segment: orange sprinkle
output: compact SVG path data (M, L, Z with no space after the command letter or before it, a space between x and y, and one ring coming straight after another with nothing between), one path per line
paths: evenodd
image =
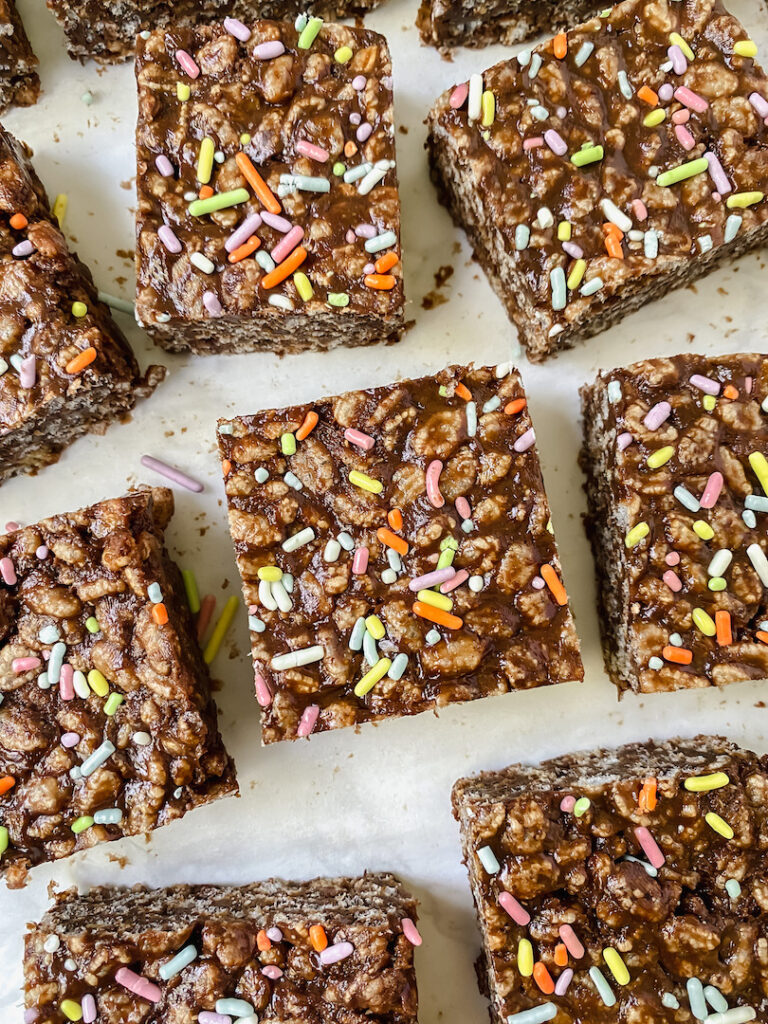
M66 373L75 374L81 372L96 359L97 354L95 348L89 346L66 364L65 369Z
M555 948L554 957L555 964L560 967L566 966L568 961L568 952L566 946L562 943L558 943Z
M307 256L307 251L304 247L299 246L281 263L272 271L263 277L261 282L263 289L271 289L283 281L293 273L303 263Z
M393 250L378 258L374 264L377 274L384 274L396 265L398 261L398 256Z
M281 211L281 205L248 156L243 152L238 152L235 157L237 165L242 175L250 185L259 200L268 211L278 215Z
M723 390L723 396L728 399L735 400L739 395L738 391L732 384L728 384Z
M687 665L691 663L693 658L693 652L687 649L670 645L664 647L662 651L662 655L664 659L670 662L682 665Z
M731 617L729 612L724 610L720 610L715 612L716 636L717 642L719 646L726 646L732 644L732 638Z
M309 930L309 934L310 940L315 951L320 952L328 947L328 938L322 925L312 925Z
M555 600L561 606L567 604L567 593L553 567L548 564L544 564L540 570L540 574L545 581Z
M0 778L0 796L5 794L14 786L16 781L14 777L9 775L7 775Z
M265 930L261 929L257 935L257 948L263 952L270 950L272 946L272 942L267 935Z
M393 530L398 531L402 529L403 523L402 511L398 508L392 508L387 514L387 518L390 526Z
M556 58L563 59L566 55L568 51L567 35L563 32L559 32L553 39L553 51Z
M555 986L554 982L549 972L544 964L540 961L535 964L533 971L533 976L534 980L540 989L544 994L553 994Z
M504 408L504 413L508 415L513 415L519 413L526 405L528 401L524 398L518 398L510 401Z
M638 808L642 813L651 812L655 809L657 802L657 782L656 778L647 778L643 784L638 796Z
M214 190L209 184L205 184L201 186L198 195L200 199L204 199L209 198L214 195Z
M602 230L605 235L615 235L618 239L623 240L624 234L616 224L610 221L602 223Z
M344 155L348 157L354 156L357 152L358 148L355 142L350 140L345 143L344 150Z
M302 441L310 434L317 424L319 420L318 414L314 411L310 410L306 415L299 429L294 433L297 440Z
M472 401L472 395L468 388L461 382L458 382L455 387L455 394L459 397L466 401Z
M165 625L168 621L168 612L163 602L153 605L152 610L152 617L158 625Z
M460 618L433 606L420 601L415 601L412 607L413 612L417 615L437 624L449 629L461 629L464 621Z
M394 533L386 527L382 527L377 530L377 537L382 544L393 549L402 556L408 553L409 547L408 542Z
M372 274L374 275L366 275L364 279L364 284L368 287L377 290L390 290L394 288L396 284L396 278L391 275Z
M228 476L231 471L232 467L231 461L227 459L223 459L221 464L222 472L224 477Z
M658 104L659 98L656 92L646 85L644 85L638 90L637 94L638 98L645 102L650 106L655 106Z
M10 226L16 230L23 230L28 224L28 220L23 213L14 213L10 219Z
M756 636L759 640L768 645L768 632L764 631L757 631Z
M613 258L624 260L624 255L620 240L612 233L608 233L605 238L605 247L609 255Z
M261 241L256 235L252 235L247 241L230 252L228 256L229 263L236 263L249 256L259 248Z

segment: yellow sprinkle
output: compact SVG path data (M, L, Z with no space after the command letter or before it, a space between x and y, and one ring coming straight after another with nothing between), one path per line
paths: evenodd
M380 618L376 615L369 615L365 620L365 626L370 635L377 641L383 639L386 634L385 628Z
M181 102L185 102L189 100L191 93L190 86L186 83L178 82L176 86L177 99Z
M733 839L734 832L730 825L719 815L714 812L708 812L705 816L705 820L712 829L720 835L727 839Z
M685 780L684 785L685 789L692 792L706 792L724 787L730 783L729 775L721 771L705 775L689 777Z
M354 485L372 493L379 494L383 489L383 485L380 481L376 480L365 474L356 470L349 471L349 481Z
M666 114L664 108L656 108L646 115L643 120L643 125L647 127L654 127L659 125L666 120Z
M715 409L716 405L716 397L712 395L704 395L702 400L702 404L705 410L706 411L711 412Z
M650 468L655 469L659 468L668 462L674 454L674 448L671 446L666 446L657 450L650 455L647 460L647 464Z
M240 139L240 144L245 147L251 142L251 135L246 132L241 134Z
M106 697L109 692L109 685L106 679L100 671L93 669L88 672L87 681L92 691L100 697Z
M61 1011L69 1021L78 1022L82 1020L83 1015L81 1005L77 1002L71 999L66 999L61 1002L60 1007Z
M714 531L710 525L704 520L698 520L693 523L693 529L699 537L705 541L711 540L714 536Z
M630 980L629 972L620 954L613 947L608 947L603 950L603 957L605 962L614 978L619 985L627 985Z
M765 494L768 495L768 462L763 454L759 452L753 452L748 456L749 463L758 479Z
M678 45L688 60L692 62L695 58L695 54L685 39L676 32L672 32L669 36L670 43Z
M66 194L58 194L55 199L52 210L52 213L58 224L59 228L63 230L64 222L68 204L68 198Z
M207 184L211 178L214 160L215 145L213 141L210 137L205 137L201 142L199 151L197 169L197 179L203 184Z
M569 290L575 290L580 284L584 276L587 264L584 259L577 259L567 279L567 286Z
M349 62L353 55L352 49L349 46L345 45L337 49L334 54L334 58L336 62L343 65Z
M558 223L557 236L559 241L570 241L572 234L572 224L568 221L562 221Z
M426 589L422 589L417 594L418 600L434 607L449 612L453 607L453 601L448 596L432 590Z
M735 42L733 53L742 57L754 58L758 52L756 43L750 39Z
M216 656L226 633L233 620L239 604L239 599L234 595L228 598L221 615L214 628L209 641L203 653L203 658L206 664L210 665Z
M635 546L645 537L649 534L650 530L648 523L644 521L635 525L627 534L625 538L625 547L630 548Z
M72 315L79 319L85 317L88 311L87 305L81 301L72 302Z
M272 582L276 582L282 580L283 572L279 567L272 565L260 567L257 571L258 578L263 581Z
M359 681L354 688L354 692L357 697L363 697L378 683L389 670L392 663L389 658L384 657L379 660Z
M717 633L715 622L703 608L695 608L692 613L692 619L697 628L706 636L713 636Z
M495 117L495 95L489 90L485 90L482 95L481 104L482 115L481 124L484 127L488 127L493 124Z
M764 192L760 191L751 191L749 192L735 193L727 197L726 201L726 205L728 209L741 208L745 208L761 201L764 197Z
M296 271L293 276L294 285L301 299L305 302L309 301L313 295L313 289L310 281L305 273L301 271Z
M518 968L520 974L524 977L530 977L533 972L534 961L533 954L533 949L530 941L525 938L519 939L517 956Z

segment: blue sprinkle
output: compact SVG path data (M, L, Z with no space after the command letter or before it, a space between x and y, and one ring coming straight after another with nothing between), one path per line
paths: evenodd
M628 100L633 97L633 90L630 84L625 70L619 70L617 76L620 90L623 96Z
M594 966L589 969L589 975L593 982L604 1004L609 1007L613 1006L616 1002L616 998L609 984L603 974L597 966Z
M566 283L564 271L562 267L556 267L550 273L551 301L553 310L561 310L565 308L566 304Z
M768 498L755 495L748 495L745 499L744 503L746 508L754 511L763 512L768 512Z
M361 616L356 621L351 632L348 646L351 651L361 651L364 638L366 634L365 618Z
M402 563L400 555L393 548L387 548L387 559L390 567L397 572L402 571Z
M265 623L261 619L254 615L249 615L248 620L249 630L258 633L264 632L265 628Z
M726 881L725 886L726 891L731 900L738 899L741 894L741 886L737 879L731 878Z
M483 846L477 850L477 856L487 873L493 875L497 874L501 869L500 865L492 849L488 846Z
M683 645L683 641L682 636L677 632L675 632L670 635L669 640L670 644L677 647L681 647Z
M390 679L397 681L403 676L408 664L408 655L399 652L393 660L389 670L387 674Z
M283 478L286 484L296 490L303 490L303 485L300 479L292 472L289 471L285 473Z
M732 214L728 216L725 224L724 235L724 242L727 243L733 241L741 227L743 219L740 215Z
M538 54L533 54L528 68L528 75L530 80L535 79L542 65L542 57Z
M701 506L699 501L684 485L679 485L674 488L673 494L682 505L690 511L694 512L698 512Z
M371 634L366 631L363 638L362 644L364 657L370 667L375 666L380 659L375 639Z
M496 395L495 395L484 404L482 408L482 413L489 413L499 408L501 404L500 398Z
M680 1005L678 1000L672 992L665 992L662 996L661 1002L665 1007L677 1010Z
M235 998L223 998L217 1000L215 1004L216 1013L223 1015L230 1015L236 1017L243 1017L253 1015L255 1011L251 1003L241 999Z
M260 467L256 470L254 475L257 483L261 484L265 482L269 477L269 473L264 467Z
M255 255L255 260L266 273L270 273L275 269L276 265L270 254L263 250L259 250Z
M47 675L50 685L55 685L59 683L61 669L66 651L66 645L62 642L58 642L52 647L50 658L48 662Z
M521 224L516 227L515 234L515 247L517 251L522 251L526 249L529 243L530 237L530 228L526 225Z
M755 529L757 525L757 522L755 514L752 510L746 509L742 514L742 518L746 526L751 529Z
M714 1011L719 1013L723 1013L727 1011L729 1007L728 1002L719 990L714 985L706 985L703 990L705 998Z
M527 49L520 52L517 56L517 60L519 65L523 67L527 66L531 60L532 54L531 50Z
M108 825L112 825L120 823L124 814L120 808L116 807L97 810L93 815L95 824Z
M163 599L160 586L157 582L153 582L147 589L147 594L150 601L155 604L161 603Z
M594 50L594 44L590 42L584 42L577 52L574 61L577 67L582 67Z
M553 1019L557 1013L557 1008L555 1004L551 1002L546 1002L507 1017L507 1024L542 1024Z
M38 636L41 643L48 644L55 644L60 638L60 631L55 625L46 625L40 629Z
M469 401L466 405L467 433L469 437L475 437L477 430L477 409L475 401Z
M162 980L168 981L197 958L198 953L195 947L191 944L186 946L170 960L163 964L159 969L159 974Z
M697 237L696 241L701 253L705 253L712 249L713 245L713 241L710 234L707 234Z
M691 1012L696 1019L701 1021L705 1020L708 1014L701 981L694 977L687 980L686 985Z
M437 629L431 628L427 633L425 637L426 643L431 646L435 645L442 639L441 635Z
M602 289L604 284L602 279L598 276L593 278L580 289L580 294L583 296L590 296Z
M354 540L348 532L342 531L337 535L337 539L342 548L347 551L353 550L354 546Z

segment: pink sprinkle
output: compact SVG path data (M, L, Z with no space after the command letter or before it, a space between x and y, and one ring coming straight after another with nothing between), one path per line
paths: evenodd
M65 663L61 666L59 683L60 689L60 695L63 700L68 701L74 699L75 693L73 683L73 678L74 670L70 664Z
M228 1015L220 1014L213 1011L200 1011L197 1017L199 1024L231 1024L231 1017Z
M195 79L200 75L200 69L189 53L184 50L178 49L175 54L177 62L190 78Z
M223 22L223 26L226 31L240 41L245 42L249 40L251 35L251 31L243 22L238 19L230 17L226 17Z
M690 383L695 387L707 394L715 396L719 394L721 387L720 383L712 379L699 374L694 374L689 379Z
M584 253L582 248L575 243L567 241L562 243L563 251L574 259L579 259L583 257Z
M344 435L347 441L366 451L370 450L374 447L375 441L371 436L353 428L346 428Z
M173 231L169 226L164 224L159 227L157 233L159 238L166 250L173 254L181 253L182 247L181 243Z
M375 273L375 264L372 263L368 263L364 265L363 271L366 275Z
M768 117L768 102L758 92L752 92L749 97L749 101L758 114L761 118Z
M268 965L262 968L261 973L266 977L272 980L277 980L281 977L283 973L281 969L275 965Z
M13 247L12 252L13 256L20 258L32 255L36 249L33 244L29 239L25 239Z
M277 943L282 942L283 938L283 933L278 927L274 926L266 930L267 937L273 942Z
M466 100L468 95L469 87L467 81L455 87L450 97L449 104L452 109L458 109L462 107Z
M553 129L549 129L544 132L544 140L547 145L556 155L561 156L567 152L567 145L558 132Z
M271 255L276 263L281 263L296 247L302 240L304 236L304 230L301 226L297 225L292 227L276 245L271 251Z
M745 385L745 390L748 395L751 394L753 385L753 379L751 376L747 376L745 379L744 387Z
M413 592L429 588L453 579L456 574L456 570L451 567L439 569L413 579L409 581L409 589Z
M668 48L667 53L673 67L675 74L680 75L684 74L688 66L687 59L681 48L676 43Z
M313 731L316 725L319 715L320 709L318 705L310 705L305 708L298 725L297 732L297 736L301 738L308 737Z
M455 589L463 583L469 578L469 572L465 569L459 569L453 576L439 587L442 594L448 593Z
M426 491L428 499L434 508L440 508L445 504L445 500L439 489L439 478L443 468L443 462L438 459L434 459L428 466L426 472Z
M267 225L284 234L290 231L293 226L290 221L283 217L272 213L268 211L262 211L261 218Z
M370 136L373 130L373 126L367 122L360 125L356 132L356 138L358 142L365 142Z
M218 316L222 314L223 309L220 301L214 292L208 290L203 293L202 300L203 304L208 312L213 316Z
M574 807L576 802L576 798L572 795L566 795L561 801L560 806L560 810L566 813L571 813Z
M676 593L680 592L682 589L682 583L676 572L672 568L664 572L662 578L663 580L670 590Z
M248 241L255 232L261 225L263 217L258 213L252 213L240 224L225 242L225 250L230 253L243 244Z
M666 554L665 559L666 564L672 566L677 566L680 562L680 555L675 551L671 551Z
M412 919L408 918L404 918L401 922L404 937L414 946L417 947L422 945L422 938L417 928Z
M732 191L732 189L721 163L715 153L707 151L704 156L708 164L709 174L717 190L721 195L725 195Z
M36 557L40 560L44 560L48 556L49 550L46 545L41 545L35 550Z
M4 582L10 586L16 584L17 578L13 562L9 557L4 557L0 559L0 573Z
M529 912L525 909L511 893L504 891L499 894L498 901L499 904L513 920L517 924L521 926L527 926L531 919Z
M310 159L320 163L325 162L329 159L329 154L327 150L317 145L306 140L301 140L296 143L295 149L298 153Z
M349 957L353 953L354 948L350 942L340 942L327 947L319 953L319 960L322 965L328 965L336 963Z
M671 119L674 124L686 124L690 119L690 110L683 108L673 112Z
M541 576L537 575L532 578L531 584L534 590L541 590L546 586L545 582Z
M649 830L643 826L639 826L634 829L636 838L652 867L658 869L664 865L665 861L665 857Z
M684 125L676 124L674 130L675 136L682 147L687 151L689 151L695 147L695 140L688 129Z
M674 91L673 87L670 83L666 82L659 88L658 94L660 99L664 102L668 102L673 96Z
M698 113L702 113L708 109L709 104L700 96L684 86L679 86L674 93L674 97L685 106Z
M161 998L161 991L159 987L147 979L139 975L127 968L121 966L115 974L115 979L119 984L135 994L151 1002L158 1002Z
M529 428L514 442L513 447L514 451L520 453L524 452L531 448L535 442L535 434L533 428Z
M143 455L140 460L142 465L170 479L189 490L198 493L203 491L204 486L200 483L181 471L149 455Z
M544 143L544 138L541 136L536 136L534 137L529 137L523 141L523 150L526 151L541 147Z
M33 1024L37 1021L39 1016L39 1012L38 1008L33 1007L25 1009L23 1019L25 1024Z
M641 222L647 219L648 214L646 204L640 199L634 199L631 204L634 213L637 220Z
M559 996L563 996L565 995L572 980L574 971L570 968L566 968L558 978L555 987L555 994Z
M257 701L262 708L270 706L272 702L273 696L269 685L265 679L260 673L255 672L255 692Z
M348 244L352 244L356 241L356 237L355 233L352 229L348 229L345 236L346 241Z
M648 430L655 431L668 419L671 413L671 404L666 401L662 401L655 404L647 413L643 421L644 425Z
M34 354L25 358L20 364L19 377L21 386L25 388L32 388L36 380L36 359Z
M77 745L80 740L79 734L75 732L67 732L62 735L60 743L66 748L71 748Z
M377 229L374 225L362 223L356 226L354 230L357 237L360 237L368 239L374 238L378 233Z
M39 658L32 656L24 657L12 659L12 671L18 674L33 670L41 666L42 662Z
M285 51L284 45L279 39L262 43L256 46L253 52L253 58L259 60L272 59L282 55Z
M15 532L21 528L21 524L15 521L10 521L5 524L5 532L8 533Z
M721 493L724 481L723 475L719 471L715 471L710 476L706 484L700 500L700 504L702 508L710 509L714 507Z
M174 173L174 168L167 156L161 154L156 157L155 163L158 171L163 177L171 177Z
M471 508L467 499L463 496L459 496L455 502L456 509L461 518L465 520L471 518Z
M620 452L624 451L634 440L633 435L629 432L623 432L617 436L617 447Z
M365 89L367 82L367 78L362 75L358 75L353 78L352 82L352 86L356 91L360 91Z
M584 956L585 949L574 930L570 924L562 924L559 929L559 935L563 943L568 951L575 959L579 959Z
M92 1024L96 1021L97 1015L97 1011L95 999L93 995L89 993L84 995L81 1001L81 1007L83 1015L83 1020L84 1024Z
M352 571L354 574L361 575L365 573L367 569L369 557L369 549L366 547L361 547L356 549L353 559L352 566Z

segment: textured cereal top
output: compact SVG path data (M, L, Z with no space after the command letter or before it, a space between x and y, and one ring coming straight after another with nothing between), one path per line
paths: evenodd
M300 17L296 26L263 20L249 27L230 18L221 26L159 30L139 40L136 66L139 90L138 164L138 317L148 328L174 320L204 321L224 316L247 317L264 310L277 319L294 310L401 316L402 288L399 265L399 215L394 156L391 64L385 40L379 34Z
M484 200L483 216L499 229L543 328L552 338L644 277L665 273L740 236L768 219L764 195L768 178L768 84L755 58L756 48L737 21L715 0L686 3L675 0L627 0L571 31L474 76L441 98L433 115L443 130L458 136L458 146Z
M232 532L249 611L257 697L264 709L263 735L265 743L380 718L418 713L428 708L582 677L579 648L561 576L531 423L519 376L508 368L451 367L437 375L343 395L311 404L220 422L219 434Z

